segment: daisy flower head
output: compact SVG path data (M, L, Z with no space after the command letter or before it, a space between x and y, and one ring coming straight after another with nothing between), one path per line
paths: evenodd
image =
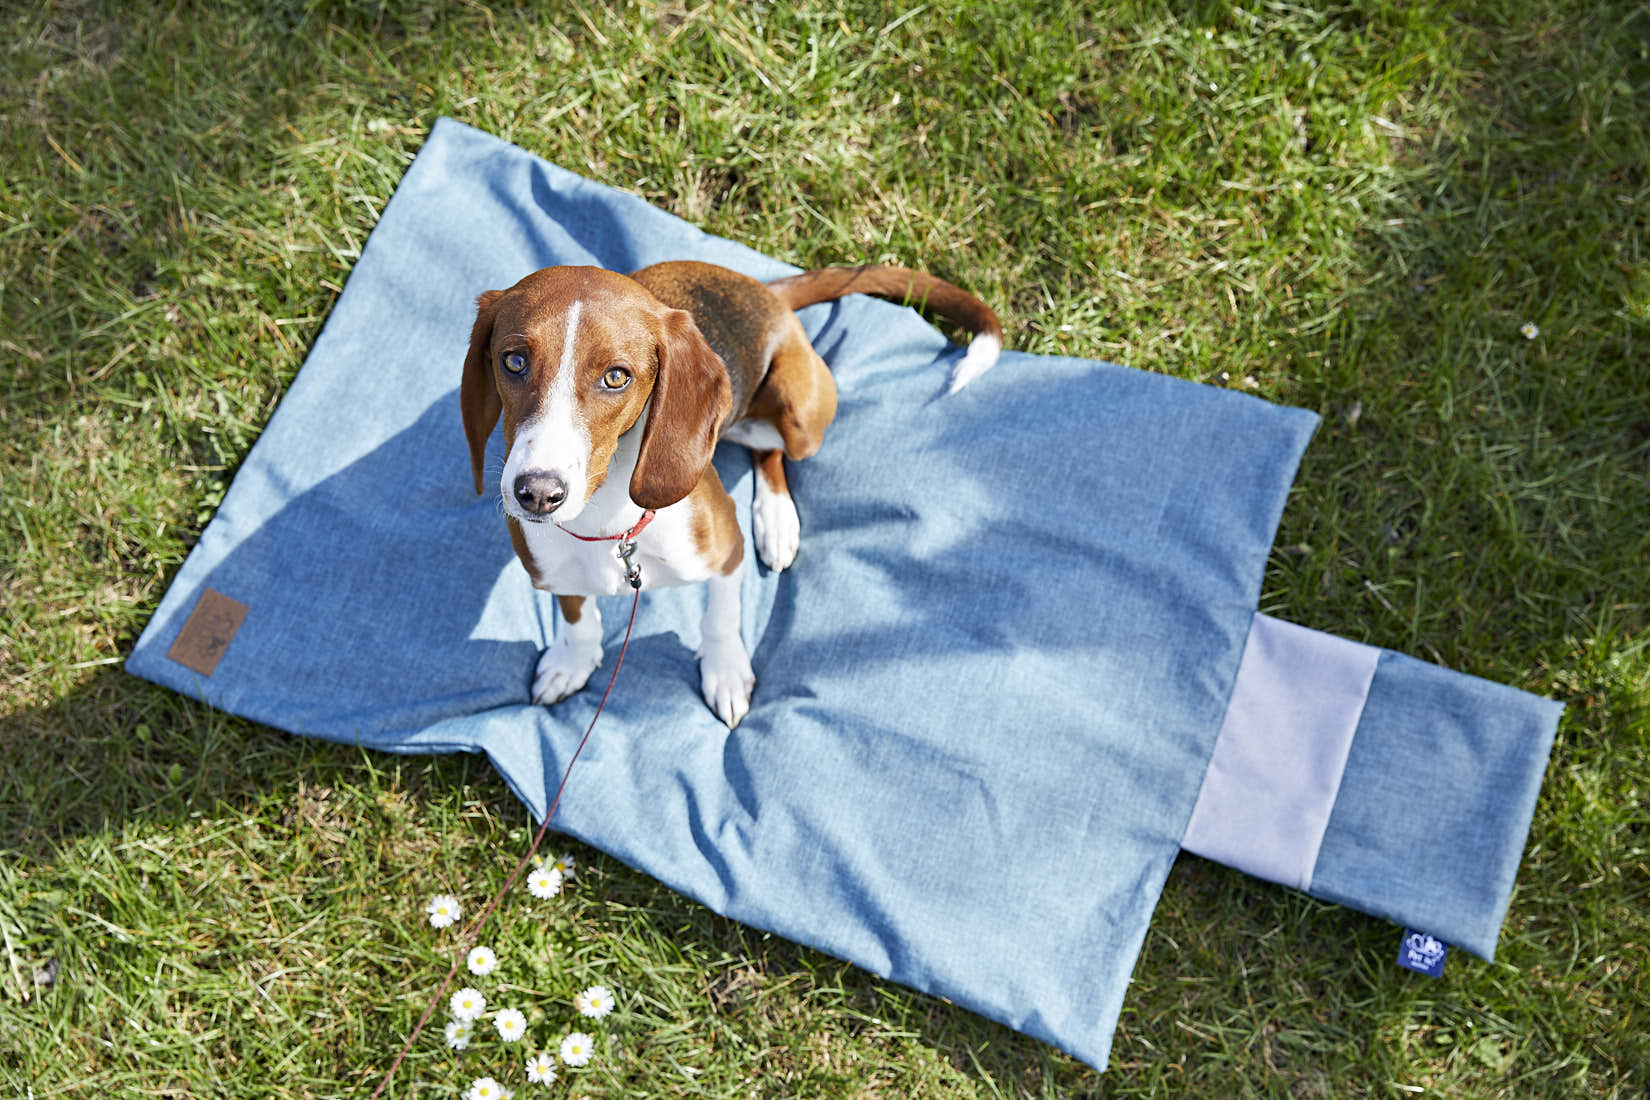
M1520 328L1520 333L1528 340L1535 340L1540 334L1540 328L1533 322L1525 322Z
M445 1026L445 1036L448 1047L454 1050L463 1050L467 1048L473 1033L470 1022L462 1020L451 1020Z
M552 868L568 878L573 877L576 860L571 853L564 853L549 864Z
M467 1100L508 1100L511 1094L506 1090L494 1079L490 1077L484 1077L473 1080L465 1096Z
M529 891L534 897L542 899L552 898L560 892L563 881L562 873L546 865L536 869L528 876L527 883Z
M548 1085L555 1082L557 1075L553 1059L546 1053L541 1052L526 1062L526 1073L529 1081Z
M610 1014L614 1006L614 997L611 990L604 986L596 985L576 994L573 1000L574 1006L582 1015L592 1018L603 1018Z
M494 1018L494 1025L502 1039L506 1042L514 1042L519 1040L524 1036L526 1028L526 1020L523 1013L515 1009L506 1009L498 1012Z
M498 961L497 957L493 950L486 946L476 946L467 954L466 963L469 972L479 976L485 976L489 974L496 968Z
M575 1032L564 1038L560 1046L560 1057L563 1063L569 1066L580 1067L588 1064L593 1052L593 1039L589 1034Z
M467 1023L480 1017L485 1010L486 1004L485 997L476 989L467 987L454 993L450 999L449 1006L451 1014L456 1020Z
M442 894L432 897L425 908L431 926L440 929L454 924L462 915L462 909L457 898L451 895Z

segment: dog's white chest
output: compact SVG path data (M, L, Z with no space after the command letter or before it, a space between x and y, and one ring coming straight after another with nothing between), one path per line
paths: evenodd
M560 595L619 595L630 591L616 540L585 542L550 523L523 524L522 528L539 586ZM694 544L687 508L677 506L659 511L653 522L637 536L634 560L640 569L643 588L664 587L705 580L711 573Z

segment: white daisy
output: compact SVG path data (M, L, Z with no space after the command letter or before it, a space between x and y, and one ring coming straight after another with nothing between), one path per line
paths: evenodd
M526 1062L526 1073L529 1081L538 1083L551 1084L556 1080L557 1076L553 1060L548 1054L542 1052Z
M593 1052L593 1040L590 1035L583 1033L573 1033L564 1038L560 1046L560 1055L562 1062L569 1066L579 1067L588 1064Z
M563 879L562 873L546 866L537 869L528 876L527 883L530 892L535 898L546 899L556 896L561 890Z
M466 1049L472 1036L472 1027L468 1021L458 1020L448 1021L445 1027L445 1034L447 1045L454 1050L462 1050Z
M1540 329L1534 322L1526 322L1520 328L1520 333L1528 340L1535 340L1540 334Z
M506 1090L494 1079L490 1077L483 1077L473 1081L465 1095L467 1100L508 1100L511 1094Z
M561 873L564 877L569 878L574 877L575 857L570 853L564 853L549 864L551 868Z
M462 916L462 909L456 897L444 894L432 897L426 907L429 923L436 928L445 928L456 922Z
M496 954L488 946L477 946L471 950L467 956L466 963L470 972L478 976L485 976L489 974L496 968L498 961Z
M606 986L596 985L576 994L573 1000L575 1008L584 1016L594 1018L602 1018L610 1014L614 1006L614 996Z
M476 989L467 987L454 993L450 999L449 1006L452 1016L458 1021L469 1022L479 1018L485 1010L486 1004L485 997Z
M526 1021L524 1014L518 1010L512 1009L506 1009L498 1012L494 1018L494 1024L502 1039L506 1042L514 1042L519 1040L525 1035Z

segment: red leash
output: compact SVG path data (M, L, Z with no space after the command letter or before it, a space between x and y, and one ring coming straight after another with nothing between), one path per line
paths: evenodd
M588 740L605 706L625 657L639 604L640 588L636 586L625 637L608 684L592 718L564 772L554 796L530 847L502 887L468 929L466 945L456 958L433 999L380 1083L371 1095L374 1100L382 1094L407 1054L435 1011L451 982L478 939L485 923L503 897L513 885L540 845L563 794L573 767ZM654 516L650 510L632 532L616 537L628 543Z

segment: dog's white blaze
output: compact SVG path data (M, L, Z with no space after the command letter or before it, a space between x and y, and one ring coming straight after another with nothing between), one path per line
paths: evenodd
M567 487L567 498L557 513L558 518L576 516L585 504L590 437L575 394L577 344L582 301L576 300L568 310L563 349L554 380L540 408L522 422L501 475L501 489L507 512L516 514L512 490L517 477L524 471L544 471L561 479Z
M569 377L569 373L573 365L576 352L577 331L582 308L582 300L575 300L569 311L563 351L559 365L558 386L563 378Z

